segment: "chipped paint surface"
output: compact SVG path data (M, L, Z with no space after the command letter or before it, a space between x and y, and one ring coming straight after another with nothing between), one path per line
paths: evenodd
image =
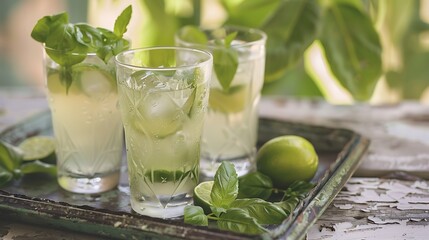
M310 230L307 237L307 240L334 239L426 239L429 232L429 188L428 181L408 181L393 179L365 178L352 178L348 182L337 196L334 201L324 214Z

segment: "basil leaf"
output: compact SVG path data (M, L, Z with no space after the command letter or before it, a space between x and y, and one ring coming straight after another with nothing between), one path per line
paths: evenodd
M270 202L265 201L261 199L254 198L252 199L238 199L233 202L230 207L233 208L239 208L244 210L248 212L249 216L254 217L259 224L279 224L288 216L282 208Z
M213 57L214 69L216 76L224 91L228 91L231 83L234 77L238 67L238 53L234 49L230 48L222 47L218 47L213 50Z
M301 199L305 198L305 197L310 190L315 186L313 183L311 183L304 181L298 181L294 182L290 185L285 193L285 197L283 198L292 197L297 197Z
M66 13L62 13L56 15L50 16L46 16L40 19L36 24L31 33L31 37L37 41L40 42L46 42L47 39L50 34L51 30L60 26L68 23L68 14Z
M355 100L363 101L367 100L371 97L378 79L382 73L381 50L381 44L377 33L369 17L354 6L346 4L333 2L327 10L323 19L323 25L320 40L325 50L325 55L333 73L341 84L351 93Z
M132 13L132 8L130 4L128 7L123 10L116 20L114 26L114 33L120 38L122 38L123 34L127 31L127 27L130 21Z
M241 233L254 234L260 234L268 231L260 225L254 218L250 216L248 212L242 209L236 208L230 208L224 213L220 216L217 223L219 228L223 230L227 230Z
M78 42L83 45L90 47L93 51L98 48L103 46L104 45L102 32L98 29L91 26L87 24L77 24L73 27L75 27L76 37L77 42Z
M265 81L271 81L276 80L283 76L288 69L296 64L302 57L306 49L316 38L320 24L321 13L318 1L310 0L302 0L298 1L282 1L273 15L260 27L268 36L266 48Z
M38 160L28 163L24 164L20 167L21 174L25 174L44 173L54 177L56 176L57 170L56 165L45 163Z
M204 212L202 208L198 206L186 206L184 210L184 222L188 224L191 224L201 226L208 226L208 219Z
M96 52L99 57L107 63L112 57L121 51L129 47L129 42L122 38L130 19L132 10L130 5L124 10L115 22L114 32L101 28L95 28L86 24L72 24L68 22L68 14L66 13L50 16L46 16L39 20L33 29L31 35L38 42L44 43L46 51L50 58L61 66L60 80L65 84L67 93L73 81L71 69L72 65L82 62L86 58L87 54Z
M282 208L287 215L291 214L294 211L300 200L296 197L292 197L280 202L278 202L272 203L281 208Z
M226 212L228 210L225 208L218 207L212 206L210 206L210 209L211 211L214 215L219 217L221 214Z
M238 194L238 179L236 171L234 166L231 162L223 161L217 171L214 178L214 182L210 196L211 196L211 200L214 207L228 208L231 203L235 200Z
M13 176L13 174L1 166L0 167L0 187L4 185L10 181L12 180Z
M267 176L259 172L253 172L243 176L239 178L239 187L238 198L260 198L266 200L270 197L272 192L273 186L271 179Z
M23 153L20 149L14 146L13 146L6 142L0 140L0 166L4 167L7 171L12 172L19 167L22 161Z

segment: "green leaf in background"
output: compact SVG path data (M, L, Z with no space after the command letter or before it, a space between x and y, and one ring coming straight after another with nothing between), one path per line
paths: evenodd
M208 39L205 33L195 26L188 25L188 26L183 27L181 31L180 32L180 38L185 41L192 43L200 44L205 45L208 43Z
M295 65L302 57L305 50L315 39L317 35L321 16L320 7L316 1L312 0L301 0L299 1L282 1L281 5L276 10L273 16L266 21L261 28L268 36L266 47L265 81L268 82L279 79L283 76L287 69Z
M254 234L260 234L268 231L258 223L255 218L251 217L247 211L242 209L236 208L230 208L218 218L218 226L220 229L232 231L241 233Z
M6 142L0 140L0 166L4 167L7 171L12 172L19 167L22 161L23 153L20 149Z
M333 73L341 84L351 93L355 100L364 101L369 99L382 72L381 57L381 45L377 34L369 17L352 5L344 4L331 4L327 10L323 19L323 25L320 40L324 48L326 57Z
M199 226L208 226L208 219L204 212L202 208L198 206L186 206L184 210L184 222L188 224L191 224Z
M235 25L252 27L256 28L261 26L276 10L282 1L280 0L260 0L244 1L240 1L222 0L221 2L228 14L228 18L226 24L231 25Z
M266 82L263 87L262 92L263 95L290 96L299 97L324 97L321 91L315 83L311 76L305 71L303 63L299 63L288 69L282 77L276 81Z
M253 172L243 176L239 178L239 187L238 198L260 198L266 200L271 196L272 191L273 187L271 179L267 176L259 172Z
M270 202L265 201L261 199L254 198L252 199L237 199L231 204L231 208L239 208L244 210L248 212L249 216L255 218L258 223L264 225L275 224L279 224L288 216L282 208Z
M214 179L214 183L213 185L211 195L210 193L212 203L214 207L228 208L231 203L237 198L238 192L238 177L233 164L224 160L216 172Z

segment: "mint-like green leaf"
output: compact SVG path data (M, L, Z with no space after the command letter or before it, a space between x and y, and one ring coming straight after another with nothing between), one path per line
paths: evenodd
M184 221L185 223L199 226L208 226L208 219L204 212L202 208L198 206L186 206L184 210Z
M50 16L46 16L38 20L31 33L31 37L37 41L42 43L46 42L46 41L52 30L50 29L54 29L60 26L68 23L68 14L66 13L62 13L56 15Z
M239 187L238 198L260 198L266 200L270 197L272 192L273 186L271 179L267 176L259 172L253 172L243 176L239 178Z
M48 174L51 176L55 177L57 172L57 170L56 165L45 163L38 160L37 160L22 165L20 168L20 172L23 174L28 174L41 173Z
M0 165L0 187L4 185L13 179L13 174Z
M214 215L219 217L222 213L225 213L227 209L225 208L220 207L210 206L210 209L211 211Z
M235 200L238 194L238 177L234 166L231 162L223 161L220 166L216 172L214 179L214 183L212 188L211 197L212 205L215 207L228 208L231 203Z
M287 215L291 214L294 211L300 200L296 197L292 197L280 202L278 202L272 203L281 208L282 208Z
M213 55L214 69L216 76L224 91L228 91L232 81L234 77L238 67L238 53L234 49L223 47L219 47L213 50Z
M224 42L224 44L226 48L230 48L233 40L236 38L237 34L237 32L234 32L229 34L225 37Z
M0 166L4 167L7 171L12 172L19 167L22 161L23 155L23 151L18 148L6 142L0 140Z
M103 46L104 44L102 32L98 29L91 26L87 24L75 24L76 39L80 44L85 45L91 49L93 51L98 48Z
M323 26L320 39L325 51L325 55L333 73L342 85L351 93L355 100L366 101L372 96L376 84L382 72L381 51L381 44L378 35L370 18L359 9L352 5L340 3L333 3L327 10L323 19Z
M120 38L122 38L123 34L127 31L127 27L130 21L132 13L132 8L130 4L128 7L123 10L123 11L118 17L115 22L114 27L114 33Z
M251 199L247 198L248 199L238 199L233 202L230 206L232 208L239 208L244 210L248 212L249 216L255 218L258 223L263 225L274 224L279 224L288 216L282 208L270 202L264 201L265 200L255 198Z
M129 48L129 42L121 37L125 31L131 16L131 5L124 10L115 23L115 32L102 28L96 28L86 24L72 24L68 22L68 14L66 13L50 16L46 16L39 20L33 29L31 36L37 41L44 43L45 49L50 58L57 63L62 66L60 76L62 81L66 87L67 92L73 81L71 69L71 66L81 62L86 58L87 54L96 52L99 57L107 63L114 55L125 49Z
M218 226L220 229L232 231L240 233L255 234L260 234L268 231L258 223L255 218L251 217L248 212L242 209L236 208L230 208L218 218Z

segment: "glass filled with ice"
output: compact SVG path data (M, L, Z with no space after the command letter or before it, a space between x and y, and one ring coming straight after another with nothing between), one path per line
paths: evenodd
M107 63L102 60L94 53L70 53L45 47L44 61L48 101L51 110L53 127L56 143L58 179L59 185L66 190L77 193L98 193L107 191L117 186L119 179L123 145L123 129L118 104L118 97L115 74L115 67L113 59ZM83 60L76 64L64 66L58 64L58 57L65 59L78 59ZM57 58L55 62L51 57Z
M255 169L255 160L258 120L258 107L260 95L264 80L266 34L260 30L249 28L228 26L215 29L202 29L189 26L185 26L179 30L175 37L177 45L209 50L213 55L214 67L210 89L209 105L204 127L201 157L201 174L207 179L213 178L216 171L222 161L229 161L234 164L239 177Z
M157 47L125 51L116 56L117 78L119 93L119 101L125 132L125 136L132 208L135 212L145 215L161 218L170 218L183 215L184 207L192 203L193 190L199 180L200 145L204 118L208 102L208 90L212 67L212 57L210 53L199 50L177 47Z

